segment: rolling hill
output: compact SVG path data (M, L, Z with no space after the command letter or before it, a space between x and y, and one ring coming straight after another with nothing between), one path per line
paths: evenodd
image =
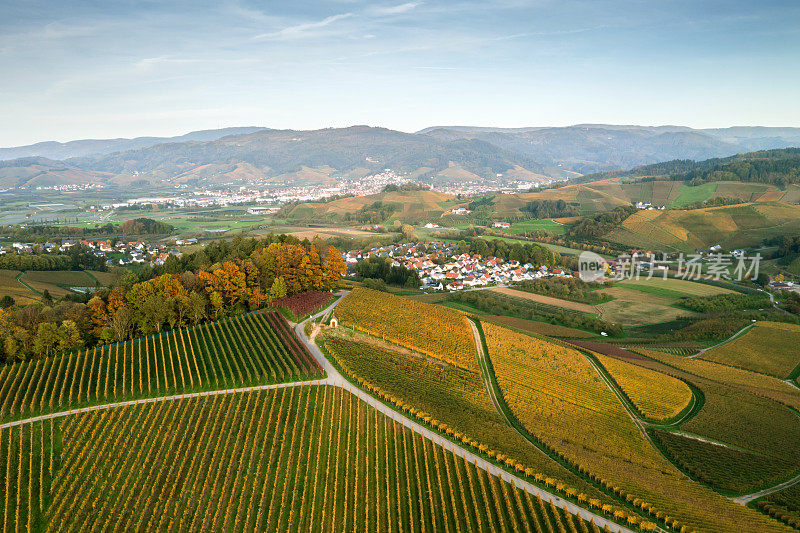
M234 183L329 184L340 178L361 176L389 169L412 176L415 180L432 183L495 180L508 170L515 180L523 179L533 184L567 177L568 173L538 163L529 158L480 140L464 139L445 141L431 137L366 126L306 131L282 130L266 130L202 141L164 142L147 147L57 161L42 158L9 160L4 163L6 171L0 173L0 183L15 187L73 183L69 178L59 181L60 174L53 169L66 169L81 173L84 181L114 183L115 179L127 184L134 180L153 185L170 184Z
M258 127L231 127L219 129L195 131L183 135L171 137L140 137L129 139L124 138L110 139L90 139L65 142L48 141L24 146L5 148L0 148L0 160L6 160L33 157L42 157L54 160L62 160L75 157L86 157L148 147L164 143L176 143L192 141L212 141L230 135L237 135L251 133L265 128Z
M146 137L130 139L84 140L65 143L49 142L0 150L0 186L19 187L95 182L125 185L136 183L146 187L175 184L285 183L290 185L331 184L342 178L361 176L391 168L420 182L432 184L479 182L498 184L523 181L533 184L571 178L586 182L609 177L657 175L703 167L692 160L727 156L760 148L782 149L800 144L800 128L737 128L702 130L673 126L648 127L603 125L578 125L554 128L516 128L432 127L413 134L376 127L360 126L303 131L250 127L200 131L172 138ZM664 161L671 162L632 173L626 169ZM612 170L614 175L580 175ZM725 174L730 181L740 174Z
M542 127L522 128L487 128L455 126L426 128L419 133L450 140L467 139L483 140L541 162L581 174L621 169L676 159L699 160L770 148L783 148L800 145L800 128L735 127L731 128L699 130L676 126L645 127L598 124L583 124L574 126L551 128Z
M452 206L453 196L430 190L419 190L415 191L402 191L384 192L372 195L343 198L329 202L305 202L289 208L287 216L294 219L323 220L342 220L350 214L355 216L360 212L377 212L381 206L390 206L384 212L388 220L416 221L424 217L434 218L442 215L448 207ZM377 222L382 220L363 218L363 222Z
M778 202L758 202L690 210L640 211L630 216L617 228L602 237L607 240L629 246L660 250L692 251L718 243L728 249L758 245L766 238L778 235L794 235L800 233L800 206Z

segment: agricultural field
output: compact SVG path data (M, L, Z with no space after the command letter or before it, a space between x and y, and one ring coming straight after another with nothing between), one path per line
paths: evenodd
M288 215L293 219L313 219L317 221L324 219L340 219L347 213L354 213L378 201L399 206L399 210L392 215L390 219L415 220L425 217L441 216L453 197L449 195L435 191L427 190L419 191L399 191L380 193L364 196L343 198L329 202L315 203L311 202L298 204Z
M509 234L522 234L537 231L544 231L551 234L562 235L566 234L566 230L567 226L551 219L535 219L512 223L511 228L500 230L503 232Z
M323 344L326 351L346 374L410 406L431 419L444 423L463 438L473 440L488 450L496 450L538 473L555 480L551 486L559 482L604 503L613 504L612 500L585 481L543 454L522 436L510 428L494 406L479 373L454 366L443 366L434 359L427 359L374 343L370 339L357 337L340 329L326 334Z
M589 215L603 211L607 211L622 205L629 205L631 202L599 188L594 188L584 185L567 185L559 188L547 189L531 193L501 194L497 195L493 201L493 216L497 218L510 218L522 216L524 212L520 209L531 201L536 199L549 200L563 200L569 203L578 204L580 215Z
M682 381L676 378L617 359L613 357L597 354L597 359L614 380L637 409L645 418L659 422L674 418L690 405L693 397L691 389Z
M600 530L491 475L392 421L341 389L327 386L310 386L165 401L81 414L0 430L0 477L3 530L69 530L285 531L289 530L352 531L553 531L594 533Z
M669 456L674 457L681 469L694 478L710 486L728 493L743 493L755 487L781 480L785 475L785 469L772 458L743 449L709 442L696 437L691 437L669 431L655 430L652 434ZM746 465L746 469L741 468Z
M655 434L663 449L686 473L726 494L742 494L781 482L795 475L800 466L800 418L788 406L796 408L800 402L800 392L781 380L764 375L697 359L646 350L636 350L648 358L629 359L630 363L668 373L690 383L700 390L703 399L702 408L693 416L672 431L679 431L674 435Z
M682 187L679 194L672 202L669 206L671 208L679 208L684 207L707 200L716 192L718 184L716 183L707 183L697 186L686 186Z
M599 289L598 292L610 296L613 300L594 306L598 309L602 319L628 326L634 326L652 323L656 319L664 322L695 313L672 306L677 300L675 293L670 292L667 296L656 287L632 284L629 288L625 281L608 288ZM648 293L645 297L642 293L643 286Z
M701 358L709 361L732 366L781 378L795 379L800 371L800 325L770 322L758 322L743 335L723 345L704 353Z
M14 270L0 270L0 296L8 295L14 298L21 305L40 301L42 292L47 289L52 297L57 298L75 292L70 290L71 287L84 287L94 289L97 285L104 286L110 284L116 278L116 274L109 272L87 271L30 271L22 272Z
M336 307L335 314L341 324L381 338L457 366L470 370L477 370L477 355L471 330L466 317L458 312L446 308L363 288L356 288Z
M781 202L760 202L689 210L640 211L627 218L619 227L604 235L604 239L624 245L649 249L682 251L692 253L697 249L717 244L729 249L759 245L764 239L780 235L800 233L800 206Z
M18 304L23 305L40 301L40 296L18 281L17 277L22 273L17 270L0 269L0 296L8 295L15 299Z
M247 386L320 377L321 369L280 315L274 312L252 314L181 330L176 330L123 343L82 350L72 354L25 361L3 366L0 370L0 420L14 419L87 405L140 397L157 396L174 393Z
M731 294L735 291L714 285L673 278L664 279L656 276L647 280L645 275L638 279L628 279L616 282L616 285L624 286L626 288L636 290L647 293L674 297L675 298L699 296L712 296L720 294Z
M559 325L533 321L515 317L496 315L480 315L481 320L495 323L499 325L528 332L552 337L569 338L593 338L597 335L586 331Z
M729 531L739 529L750 531L781 531L781 526L752 510L736 504L707 487L689 479L666 459L637 427L616 396L605 384L586 358L575 350L484 323L488 349L498 384L509 407L528 431L574 464L598 477L605 485L632 495L640 501L686 525L687 530Z
M783 522L788 524L796 529L800 529L800 485L795 485L780 491L769 495L758 501L757 506L761 511L775 517Z
M780 379L774 377L708 361L698 358L688 358L681 355L676 355L657 350L640 349L635 350L654 362L649 367L669 370L690 381L695 378L726 385L760 396L771 399L778 403L800 410L800 391L796 388ZM646 359L645 361L636 361L636 364L648 364Z
M537 294L530 292L501 287L489 290L510 296L544 304L549 306L562 307L566 309L592 314L599 312L595 306L583 303Z
M330 292L324 291L308 291L302 293L273 301L271 305L275 308L284 310L292 320L297 321L299 318L304 317L322 308L335 298Z
M82 287L93 288L102 284L97 278L86 271L27 271L19 279L32 288L36 292L41 293L47 289L53 298L60 297L73 292L68 287Z

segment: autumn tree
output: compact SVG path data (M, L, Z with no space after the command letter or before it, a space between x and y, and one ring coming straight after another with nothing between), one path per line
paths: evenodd
M345 263L339 250L332 246L328 246L326 250L325 259L325 265L323 275L325 288L330 289L338 288L342 276L344 276L347 272L347 268Z
M133 311L126 306L118 308L109 322L109 328L114 332L114 336L117 341L122 341L132 336L135 329L135 317Z

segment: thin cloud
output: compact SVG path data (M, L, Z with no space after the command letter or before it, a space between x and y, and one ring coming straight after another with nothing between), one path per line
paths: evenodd
M422 4L424 2L418 1L413 1L393 6L377 8L372 9L371 12L377 15L383 15L383 16L400 14L408 12L412 10Z
M353 16L353 13L345 13L330 16L322 20L314 22L304 23L286 27L276 32L260 34L254 38L258 40L278 40L289 39L313 36L314 34L313 30L322 29L336 22Z

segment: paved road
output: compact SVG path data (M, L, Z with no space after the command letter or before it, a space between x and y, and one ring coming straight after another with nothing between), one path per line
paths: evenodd
M304 322L295 326L296 332L305 345L326 371L328 383L339 386L355 395L360 399L373 407L380 412L397 422L490 473L527 491L545 501L551 501L557 506L588 521L593 520L601 529L607 527L613 532L634 533L630 529L623 527L601 516L591 512L547 491L541 489L525 480L504 470L456 444L389 407L382 402L361 390L345 379L327 359L316 344L312 343L304 333ZM330 310L329 308L311 318L321 316ZM341 299L340 297L331 307L335 306Z
M212 391L207 391L141 399L98 405L43 415L22 420L13 421L0 425L0 430L32 422L118 407L205 396L281 388L305 385L331 385L343 388L388 417L490 473L536 496L588 521L593 520L601 529L607 527L612 533L634 533L633 531L572 503L504 470L401 414L358 388L345 379L327 359L316 344L310 341L304 331L305 324L308 320L317 318L325 314L335 307L347 293L343 292L335 302L323 311L296 325L295 329L299 337L327 373L326 379L264 385Z

